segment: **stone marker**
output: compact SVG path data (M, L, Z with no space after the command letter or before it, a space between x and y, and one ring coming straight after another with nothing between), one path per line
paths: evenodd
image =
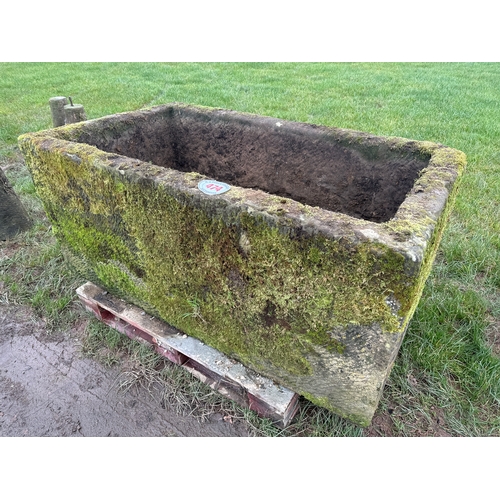
M10 239L31 226L31 222L27 213L16 194L10 185L2 169L0 167L0 240Z
M57 127L65 125L65 118L64 107L68 102L67 98L62 96L56 96L58 97L53 97L49 99L49 103L51 111L53 124L54 127Z
M65 123L68 124L76 123L87 120L83 105L79 104L68 104L64 106Z

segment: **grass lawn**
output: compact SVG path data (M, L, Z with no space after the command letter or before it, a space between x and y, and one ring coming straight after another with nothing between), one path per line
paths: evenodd
M295 423L281 433L264 421L234 406L231 411L238 412L262 435L354 436L373 435L419 436L423 435L500 436L500 105L500 64L494 63L194 63L0 63L0 165L16 165L5 172L37 222L32 230L16 239L16 251L0 261L0 278L9 301L29 304L55 328L70 328L79 312L73 305L77 277L64 267L58 245L54 240L15 142L21 133L52 127L48 99L57 95L71 96L74 102L84 104L88 119L172 101L226 108L292 120L441 143L467 153L468 165L453 213L443 239L436 262L406 336L371 428L361 429L305 401ZM97 355L102 346L132 350L128 344L117 341L114 335L90 321L87 331L86 353ZM193 383L169 372L162 375L167 386L175 379L193 393ZM203 404L207 397L201 397L192 404ZM213 399L211 405L229 404ZM114 362L112 356L102 362Z

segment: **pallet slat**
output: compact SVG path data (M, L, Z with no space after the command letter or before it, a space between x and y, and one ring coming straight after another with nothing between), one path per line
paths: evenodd
M76 289L78 297L88 311L93 313L100 321L133 339L139 340L153 345L157 353L187 370L204 383L228 398L254 411L259 415L271 419L277 426L285 428L293 418L298 408L298 394L283 387L247 368L213 348L192 337L186 335L162 321L147 314L139 308L115 297L90 281Z

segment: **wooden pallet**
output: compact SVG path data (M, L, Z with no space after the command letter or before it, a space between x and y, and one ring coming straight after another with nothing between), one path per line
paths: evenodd
M224 396L256 412L259 416L268 418L281 428L286 427L293 418L298 408L298 395L249 369L196 339L188 336L164 322L149 315L139 308L113 296L94 284L89 282L78 288L76 292L87 310L91 312L102 322L133 339L151 344L158 353L186 370Z

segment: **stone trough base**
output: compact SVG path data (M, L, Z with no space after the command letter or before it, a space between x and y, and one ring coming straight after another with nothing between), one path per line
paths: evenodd
M76 290L79 298L89 312L91 312L102 322L133 339L153 345L156 352L188 371L197 378L224 396L254 411L260 416L272 420L275 425L284 428L291 422L298 408L298 394L291 391L256 373L196 339L186 335L160 320L148 315L141 309L113 296L91 282L87 282Z

